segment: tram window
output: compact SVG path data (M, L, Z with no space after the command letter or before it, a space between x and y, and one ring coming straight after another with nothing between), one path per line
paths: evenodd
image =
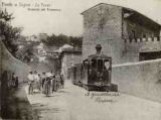
M105 62L105 65L108 70L110 67L110 62Z
M103 61L102 60L98 60L98 69L100 72L103 68Z
M96 60L93 59L91 62L93 63L91 64L93 68L96 68L97 64L96 66Z

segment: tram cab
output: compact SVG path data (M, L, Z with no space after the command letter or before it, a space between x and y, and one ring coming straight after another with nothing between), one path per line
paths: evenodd
M117 91L117 85L112 84L111 81L112 65L112 58L101 53L101 49L102 49L101 45L98 44L96 47L96 54L95 54L88 56L88 58L83 61L83 65L85 69L86 75L84 76L87 76L83 79L82 83L85 88L90 91Z

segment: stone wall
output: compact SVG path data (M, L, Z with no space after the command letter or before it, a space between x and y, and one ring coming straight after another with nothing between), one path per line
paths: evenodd
M161 93L160 95L161 87L161 59L156 60L148 61L133 63L129 63L117 65L113 65L112 80L112 82L118 85L119 91L125 93L136 96L152 100L161 102Z
M0 63L1 72L0 70L1 73L6 70L10 72L10 73L14 72L15 74L15 75L19 77L19 81L22 82L27 80L27 75L29 71L28 72L29 68L28 65L25 64L12 56L11 54L7 49L1 40L0 41L0 59L1 63L0 61L1 65Z
M157 52L161 51L161 38L157 37L147 37L149 38L144 38L130 39L132 40L127 39L123 40L125 41L125 46L124 50L122 54L122 58L121 58L124 63L129 62L135 62L139 61L139 53L148 52ZM159 54L158 57L160 56Z

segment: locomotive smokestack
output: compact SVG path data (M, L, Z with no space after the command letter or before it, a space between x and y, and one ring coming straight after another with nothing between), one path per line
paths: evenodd
M100 54L102 49L102 46L99 44L97 44L95 48L96 48L96 54Z

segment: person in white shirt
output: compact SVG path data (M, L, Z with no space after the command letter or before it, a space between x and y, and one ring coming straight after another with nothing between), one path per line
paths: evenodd
M27 77L28 78L28 82L29 86L28 91L29 94L33 94L33 90L34 80L33 72L31 70Z
M51 92L52 84L52 78L53 76L52 71L47 73L46 74L46 78L44 84L44 94L46 94L46 96L49 96Z
M47 72L46 75L46 76L50 78L51 77L53 76L52 71L51 72Z
M34 74L34 80L37 82L39 82L39 77L37 73L37 71L35 71Z
M34 74L35 87L38 91L39 90L40 93L40 85L39 87L40 83L40 77L38 75L37 71L35 71Z
M27 77L29 82L29 83L33 81L34 81L33 74L33 73L34 72L30 71Z

